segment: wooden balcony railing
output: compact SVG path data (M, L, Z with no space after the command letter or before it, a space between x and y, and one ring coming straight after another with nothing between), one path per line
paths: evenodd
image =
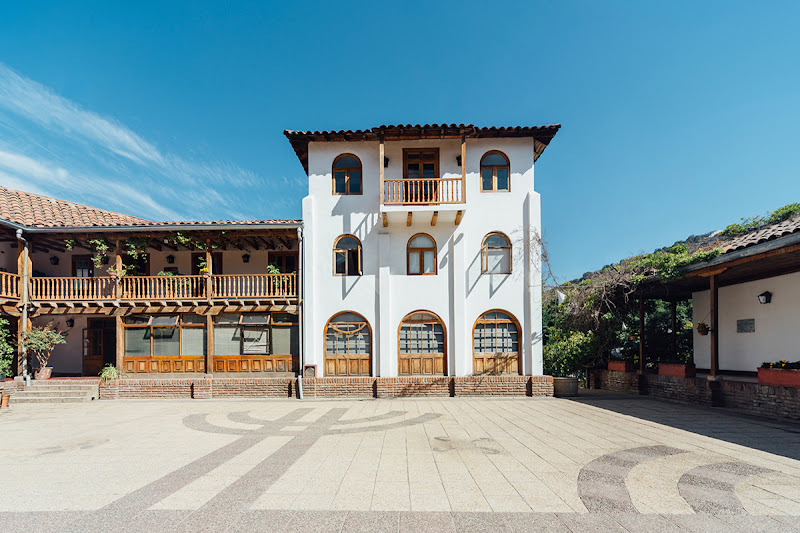
M39 300L50 301L89 301L112 300L116 299L116 284L114 279L110 277L31 277L30 282L30 300L35 301Z
M35 301L71 302L82 301L138 301L220 299L248 299L293 298L297 296L297 274L252 274L248 275L212 275L207 280L205 276L127 276L122 278L119 284L112 277L33 277L30 281L30 300ZM19 298L19 277L14 274L0 273L5 275L0 277L0 296Z
M21 297L20 284L20 276L16 274L4 272L0 272L0 298L13 299L18 299Z
M462 178L437 178L435 179L384 179L384 205L422 205L455 204L464 202Z
M216 275L211 277L211 285L212 297L217 298L280 298L293 297L297 295L297 274L259 274L257 275Z

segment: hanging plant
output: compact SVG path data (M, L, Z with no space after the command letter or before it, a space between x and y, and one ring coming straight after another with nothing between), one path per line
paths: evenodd
M145 257L149 242L149 238L133 237L126 240L123 246L127 255L136 261L141 257Z
M708 335L710 329L707 323L703 322L698 322L697 330L699 334L703 336Z
M93 252L91 259L96 269L100 269L103 264L103 259L111 249L111 247L109 243L103 239L89 239L87 242Z

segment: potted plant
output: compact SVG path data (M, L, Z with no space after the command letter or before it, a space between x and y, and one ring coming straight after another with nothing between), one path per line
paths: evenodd
M113 364L107 363L102 369L99 374L101 381L106 382L112 381L118 379L120 375L119 371Z
M672 361L660 361L658 365L658 375L687 378L694 378L696 375L696 368L694 364L690 359L690 356Z
M708 335L710 329L707 323L700 321L702 322L698 322L697 328L697 332L701 335L703 336Z
M25 349L34 353L39 364L39 368L34 375L35 379L40 380L45 380L51 378L52 367L47 366L53 350L57 345L66 343L66 332L60 331L54 328L52 322L43 327L34 327L30 330L24 333L22 342Z
M782 360L777 362L763 362L761 367L758 370L758 384L762 385L800 388L800 361L790 362L786 360Z

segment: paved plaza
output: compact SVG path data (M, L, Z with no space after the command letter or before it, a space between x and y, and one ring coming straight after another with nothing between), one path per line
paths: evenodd
M99 401L84 404L22 405L0 412L0 461L5 474L0 502L0 531L630 531L800 531L800 426L638 397L588 392L580 398L336 400L177 400Z

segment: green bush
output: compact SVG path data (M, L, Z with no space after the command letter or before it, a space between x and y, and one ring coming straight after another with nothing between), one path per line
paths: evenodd
M10 376L14 375L14 359L15 347L12 341L13 336L9 328L9 321L3 318L0 318L0 375Z
M550 331L548 342L544 345L544 374L559 377L574 375L585 368L586 364L594 358L597 348L596 338L593 332L569 331Z

